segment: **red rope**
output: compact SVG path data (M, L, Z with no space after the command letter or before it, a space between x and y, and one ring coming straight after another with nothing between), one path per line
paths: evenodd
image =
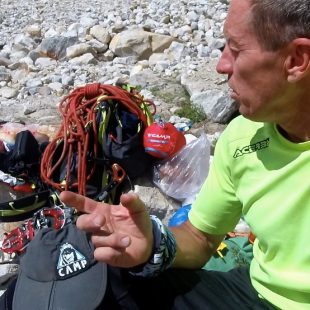
M41 162L41 177L44 182L61 191L66 190L77 191L79 194L86 195L86 185L93 175L96 168L96 162L88 163L87 155L91 152L97 159L98 151L98 146L96 120L96 116L97 98L102 95L106 96L106 100L116 100L121 103L130 111L138 116L142 121L145 128L148 126L147 119L141 108L143 102L149 106L153 105L153 112L155 115L155 107L153 103L144 99L139 93L135 91L129 92L117 86L94 83L76 89L67 96L62 99L59 105L59 110L62 115L62 123L54 139L47 146L43 154ZM55 173L59 172L61 166L66 159L66 179L63 183L54 181ZM75 160L78 160L77 169L77 181L71 180L71 169L74 153L78 154ZM55 153L58 147L62 149L59 157L55 163ZM90 138L91 134L95 137L94 145L90 145Z

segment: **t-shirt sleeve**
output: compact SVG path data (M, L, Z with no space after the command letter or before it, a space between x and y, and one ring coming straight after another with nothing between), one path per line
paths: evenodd
M230 165L232 156L229 151L229 142L227 138L226 130L222 134L216 145L215 152L208 176L201 189L189 213L189 220L194 226L200 230L210 234L225 234L228 232L233 230L241 217L242 210L242 206L235 193L234 185L231 179Z

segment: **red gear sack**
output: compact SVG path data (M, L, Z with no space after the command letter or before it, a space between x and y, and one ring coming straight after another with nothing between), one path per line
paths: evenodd
M182 132L178 131L176 127L172 123L160 121L152 123L145 131L144 134L144 144L145 152L157 158L170 158L183 148L186 144L186 140Z

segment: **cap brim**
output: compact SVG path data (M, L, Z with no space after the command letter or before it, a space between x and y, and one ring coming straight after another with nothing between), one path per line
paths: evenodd
M39 282L31 279L21 270L19 274L15 289L13 301L13 309L16 310L35 309L46 310L58 309L69 310L76 310L95 309L100 304L104 297L107 281L107 266L103 263L96 263L86 271L79 274L78 277L67 278L66 280L62 280L46 282Z

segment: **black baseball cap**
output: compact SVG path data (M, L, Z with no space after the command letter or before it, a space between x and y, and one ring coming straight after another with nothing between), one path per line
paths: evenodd
M20 267L13 300L13 310L35 309L42 310L77 310L96 309L103 299L105 293L107 280L107 268L106 264L98 262L94 259L94 248L89 237L85 232L78 230L74 224L69 224L58 230L51 228L44 228L38 232L28 246L26 252L21 258L20 263Z

